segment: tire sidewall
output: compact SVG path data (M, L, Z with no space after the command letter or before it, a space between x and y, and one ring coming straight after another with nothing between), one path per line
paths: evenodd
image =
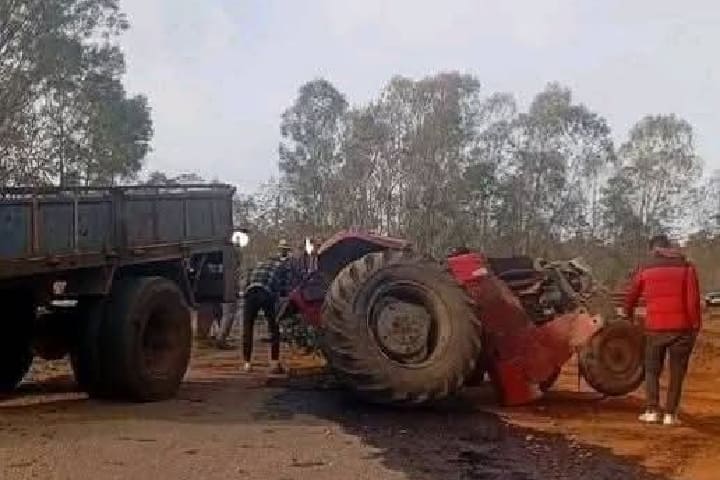
M170 281L162 279L151 283L138 295L136 302L130 310L128 320L131 333L127 338L133 340L126 347L130 355L128 356L130 372L137 372L129 377L133 382L132 390L145 393L149 398L166 397L171 392L175 392L185 376L189 360L191 348L191 329L189 311L180 291ZM149 370L144 360L145 354L143 346L145 333L148 327L148 323L152 316L158 314L167 316L169 323L165 328L174 330L168 333L174 337L175 346L172 353L173 368L161 375L155 374Z
M127 399L140 402L163 400L174 396L187 371L191 350L192 336L190 314L183 295L173 281L160 277L141 277L122 280L117 286L117 293L113 295L107 315L101 326L100 341L103 370L110 373L105 375L104 396ZM143 345L145 330L150 319L159 310L173 316L171 324L178 342L175 347L173 369L164 376L155 375L146 366Z
M326 320L335 324L323 332L323 350L342 380L371 400L378 401L378 394L375 389L381 387L399 396L400 402L422 402L429 398L440 398L459 389L472 372L480 355L479 324L462 288L436 263L416 258L405 259L399 254L388 258L388 253L374 253L370 264L364 258L347 266L338 276L325 304ZM436 347L428 359L420 364L405 365L389 358L382 350L370 328L369 315L376 292L389 282L407 282L417 285L422 294L426 308L429 307L438 327L438 338ZM333 332L333 328L341 328L351 340L340 347L329 343L339 341ZM332 295L334 290L347 292L347 301L340 299L338 294ZM360 375L352 375L353 371L367 372ZM348 378L346 372L355 378ZM388 399L380 398L383 403Z
M609 396L620 396L628 394L636 390L641 384L645 376L644 365L644 335L638 326L625 321L615 321L608 324L593 337L585 348L581 351L579 365L581 375L594 390ZM638 366L628 375L615 375L603 366L601 359L601 351L605 343L612 338L625 338L632 343L632 347L637 353Z
M430 275L425 271L420 271L420 267L413 265L392 265L375 273L358 289L355 300L352 305L352 317L356 326L356 334L362 341L357 343L364 357L386 365L386 375L395 377L399 382L412 381L406 377L425 376L430 383L442 380L445 375L445 369L438 360L444 357L451 345L457 346L457 342L463 343L461 338L455 338L461 329L451 321L453 313L448 301L453 299L444 298L432 289L438 286L431 284L430 279L441 280L435 275ZM419 364L402 364L388 357L379 345L370 325L369 313L378 299L374 293L389 283L398 283L397 278L412 282L419 287L418 292L423 298L426 307L433 310L429 312L433 317L438 329L436 344L429 358Z

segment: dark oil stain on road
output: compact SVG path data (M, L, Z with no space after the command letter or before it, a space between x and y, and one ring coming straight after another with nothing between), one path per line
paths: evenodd
M459 404L407 410L369 405L358 401L336 389L313 390L312 383L318 380L306 379L285 381L285 387L265 404L264 409L266 418L291 420L295 415L308 415L338 423L346 433L357 436L367 445L377 450L371 457L379 458L386 468L404 473L410 480L576 480L670 480L667 476L651 473L639 465L636 459L616 456L608 449L579 444L562 436L509 426L495 415Z

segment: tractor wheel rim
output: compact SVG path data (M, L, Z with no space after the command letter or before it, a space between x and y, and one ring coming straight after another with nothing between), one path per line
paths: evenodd
M437 345L437 325L430 310L421 300L419 294L424 287L410 282L403 282L391 285L385 288L375 296L369 316L369 326L378 346L384 355L394 361L406 365L416 365L427 361L434 352Z
M637 348L628 339L615 337L617 338L610 338L604 342L601 357L603 363L610 372L617 375L621 375L633 372L639 363Z

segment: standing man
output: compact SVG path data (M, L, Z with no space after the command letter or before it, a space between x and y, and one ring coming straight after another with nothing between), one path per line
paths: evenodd
M698 278L695 267L676 249L672 248L667 235L657 235L650 240L650 259L636 271L626 298L625 313L631 318L640 295L644 297L646 305L645 327L646 335L645 367L646 381L646 411L638 419L644 423L658 423L661 418L659 404L659 379L667 354L669 358L670 378L664 415L661 422L665 425L676 424L683 383L689 361L701 323L701 302Z
M232 350L234 347L228 343L228 339L231 333L233 327L237 319L239 310L242 308L244 291L247 284L247 280L252 272L250 269L243 273L241 264L238 263L235 274L237 289L236 301L229 304L223 304L218 330L215 340L217 349Z
M263 311L264 315L267 320L271 337L271 373L283 373L283 368L279 361L280 340L279 327L276 317L279 301L288 294L293 284L297 281L295 270L289 256L291 249L286 240L281 240L278 246L278 255L258 264L248 277L244 294L243 317L243 348L244 370L250 372L253 346L254 325L259 312Z

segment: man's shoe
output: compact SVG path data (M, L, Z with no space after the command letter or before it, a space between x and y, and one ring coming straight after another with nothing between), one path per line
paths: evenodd
M655 411L648 410L641 414L638 419L642 422L645 423L659 423L660 421L660 415L659 413Z
M663 417L663 422L662 420L663 425L667 426L671 426L680 424L681 423L678 418L677 415L673 414L666 413Z

